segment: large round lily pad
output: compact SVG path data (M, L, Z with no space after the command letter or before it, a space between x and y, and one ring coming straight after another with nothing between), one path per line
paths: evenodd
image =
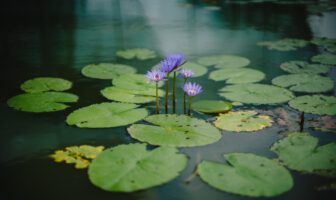
M317 173L323 175L336 177L336 143L330 143L322 146L318 146L318 139L306 133L295 132L290 134L285 138L279 141L272 146L271 150L275 152L279 157L278 159L288 167L288 168L304 172L311 173Z
M103 79L113 79L118 77L121 75L125 74L136 73L136 69L130 66L126 65L119 64L105 63L102 63L98 64L91 64L84 67L81 72L82 72L83 75L90 78Z
M64 103L73 103L78 101L78 96L75 95L70 93L60 92L44 92L42 93L27 93L18 95L11 98L7 101L7 104L11 107L17 110L21 111L38 113L45 112L53 112L63 110L69 107L69 106Z
M232 107L232 104L228 102L224 101L210 100L201 100L203 101L198 101L193 103L192 105L192 109L203 113L220 113L229 111Z
M140 124L134 124L130 127L128 129L129 134L134 138L143 142L146 142L153 145L161 145L168 146L185 147L198 146L210 144L218 141L221 137L220 131L210 124L200 119L194 118L184 115L160 115L152 115L144 119L148 122L154 125Z
M293 186L293 179L289 171L275 161L267 158L247 153L230 153L223 156L229 164L225 164L209 161L202 161L197 170L202 180L206 182L210 185L218 189L223 191L246 196L255 197L270 197L279 195L290 190Z
M273 79L272 82L275 85L282 87L289 88L291 91L300 92L316 93L325 92L332 90L334 86L334 84L333 80L328 77L324 77L319 75L313 74L292 74L288 75L285 75L279 76Z
M316 62L329 65L336 65L336 55L328 54L321 54L319 55L313 56L311 59L312 62Z
M303 96L297 97L289 101L289 105L294 108L303 112L321 115L336 115L336 97L332 96L318 95L314 95L308 96L310 95L307 95Z
M117 88L132 90L146 90L150 89L151 90L155 90L156 87L156 84L153 82L149 81L147 77L145 75L141 74L125 74L113 79L112 83L113 85L119 87ZM158 84L159 88L160 87L163 85L163 81L160 81ZM155 95L155 91L152 94L151 92L151 96Z
M197 77L202 76L207 73L208 69L202 65L195 63L191 62L187 62L182 65L181 69L187 69L192 70L193 74L194 72L193 77Z
M226 69L222 69L214 71L210 73L209 78L216 81L221 81L225 80L226 82L227 83L232 84L251 83L258 82L264 79L266 75L262 72L258 70L246 68L224 68Z
M116 52L116 55L125 59L134 59L136 58L140 60L145 60L149 59L156 58L156 53L153 51L148 49L140 48L135 48L133 49L121 50Z
M66 120L67 124L76 126L82 128L105 128L121 126L131 124L144 118L148 115L147 109L142 108L138 108L137 109L138 105L125 103L117 103L114 102L110 103L105 103L95 104L85 107L79 109L69 114Z
M275 41L261 41L257 43L257 45L266 47L270 50L287 51L297 50L298 48L305 47L309 42L304 40L298 39L284 38L286 39L283 39Z
M236 85L230 85L225 87L220 90L219 95L224 97L232 101L236 101L244 103L255 104L272 104L283 103L288 101L294 97L293 93L286 89L275 86L263 84L240 84Z
M316 74L327 73L330 69L330 67L326 65L318 64L311 64L307 62L303 61L288 61L290 62L286 62L280 65L280 68L290 73L303 73Z
M153 88L148 88L148 90L134 90L124 89L117 87L108 87L101 90L101 94L108 99L120 102L131 103L146 103L151 102L156 100L155 94L155 89ZM163 96L164 92L165 91L159 90L159 96Z
M62 91L70 89L72 87L72 83L69 81L61 78L47 77L39 77L37 78L31 79L26 81L22 84L21 85L21 89L26 92L30 93L34 93L50 91Z
M229 112L224 114L220 114L219 116L214 123L216 127L217 127L224 130L231 131L239 132L244 131L254 131L258 130L271 126L273 121L272 120L269 116L265 115L258 115L258 113L254 111L240 111L236 112Z
M132 192L160 185L168 182L177 177L186 166L187 164L187 158L184 154L180 154L176 148L170 147L159 147L153 150L149 151L146 148L146 144L130 144L126 145L120 145L116 147L105 150L95 158L89 167L88 174L91 182L98 187L104 190L114 192Z
M310 42L312 43L319 46L330 47L336 46L336 39L324 38L315 38Z
M246 66L250 63L249 59L245 58L245 57L230 55L214 55L212 56L205 56L198 59L198 63L208 66L215 65L219 68L224 67L242 67Z

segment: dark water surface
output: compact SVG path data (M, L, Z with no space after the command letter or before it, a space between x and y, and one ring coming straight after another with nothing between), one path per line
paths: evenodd
M284 52L272 51L256 46L256 42L262 40L275 40L287 37L307 39L323 36L335 37L335 12L329 12L322 15L312 15L307 12L306 5L276 5L267 3L242 5L218 3L219 9L208 7L213 2L166 0L85 0L81 1L61 0L38 0L22 1L6 1L1 7L2 27L0 38L0 49L2 61L1 85L0 146L1 180L0 199L64 199L98 200L105 199L118 199L169 200L173 199L184 200L251 199L216 190L202 182L199 177L194 177L189 184L184 183L200 160L210 160L224 162L221 154L232 152L250 152L272 158L276 156L268 148L283 135L282 130L276 125L260 131L256 134L236 133L225 133L219 142L201 147L180 149L190 157L188 166L179 177L164 185L147 190L127 194L105 192L93 186L89 181L85 170L75 170L72 166L54 163L48 156L54 151L68 146L86 144L111 147L120 144L137 142L129 137L125 127L102 129L83 129L67 126L65 122L66 116L75 109L92 104L107 101L100 95L99 90L110 85L110 81L98 80L83 77L80 73L81 68L88 64L104 62L114 62L128 64L136 67L139 73L144 73L168 53L179 52L187 55L187 59L193 61L200 56L216 54L232 54L246 57L251 60L250 67L261 70L267 74L263 83L269 83L272 78L285 73L278 67L282 62L295 59L308 60L312 56L319 53L319 49L313 46L309 46L297 51ZM38 114L26 113L13 110L7 107L6 99L21 93L19 85L26 80L40 76L61 77L73 81L74 86L70 91L80 96L79 102L66 110L54 113ZM313 188L333 180L313 175L302 174L292 171L295 183L293 190L272 199L296 200L301 199L335 199L335 192L318 192ZM153 49L162 56L148 61L126 60L114 56L117 50L137 47ZM220 99L216 91L226 83L211 81L205 76L194 79L204 86L204 92L196 99ZM336 134L315 132L305 126L305 130L320 138L322 144L336 140ZM209 118L209 116L196 114L197 117ZM335 69L330 75L335 79ZM273 107L258 107L262 109L269 109ZM179 107L178 113L183 109Z

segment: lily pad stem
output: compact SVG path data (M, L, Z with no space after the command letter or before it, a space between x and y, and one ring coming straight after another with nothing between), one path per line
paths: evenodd
M183 106L184 110L184 114L186 114L186 94L184 91L184 100L183 98L184 102ZM187 78L184 78L184 86L186 84L187 80Z
M158 91L158 82L156 82L156 114L159 114L159 104Z
M300 132L303 132L305 118L304 117L304 112L302 112L300 118Z
M166 88L165 103L165 113L168 114L168 100L169 86L169 72L167 75Z
M188 101L188 113L189 117L191 114L191 110L192 98L193 97L189 96Z
M173 113L176 113L176 73L174 70L173 77Z

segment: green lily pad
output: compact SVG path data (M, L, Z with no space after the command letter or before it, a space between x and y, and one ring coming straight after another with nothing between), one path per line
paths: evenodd
M297 50L298 48L305 47L309 42L304 40L298 39L294 39L287 38L276 41L261 41L257 43L257 45L266 47L270 50L287 51Z
M69 106L64 103L74 103L78 101L78 96L75 95L70 93L60 92L44 92L42 93L27 93L18 95L11 98L7 101L8 106L14 109L21 111L38 113L45 112L53 112L63 110L69 107Z
M231 84L251 83L258 82L264 79L266 75L262 72L258 70L246 68L224 68L226 69L222 69L214 71L210 73L209 78L216 81L221 81L226 80L226 83Z
M200 146L210 144L218 141L221 137L220 131L210 124L200 119L194 118L184 115L151 115L144 120L155 125L135 124L128 128L129 135L134 138L140 141L155 145L173 146L180 147L185 147Z
M132 49L122 50L116 52L116 55L125 59L136 59L134 58L141 60L145 60L155 58L157 57L155 52L151 50L143 48L136 48Z
M81 72L82 72L83 75L90 78L103 79L113 79L118 77L121 75L125 74L129 74L136 73L136 69L133 68L133 67L126 65L119 64L105 63L102 63L98 64L91 64L84 67Z
M76 126L82 128L105 128L122 126L126 125L131 124L144 118L148 115L147 109L142 108L138 108L137 109L138 105L125 103L117 103L114 102L110 103L105 103L95 104L85 107L79 109L69 114L66 120L67 124Z
M90 181L96 186L104 190L112 192L132 192L149 188L166 183L177 177L186 166L187 164L187 159L186 155L179 153L177 149L172 147L159 147L149 151L146 148L146 144L129 144L127 145L121 145L108 149L103 152L95 159L93 161L89 167L88 173Z
M156 85L154 82L149 81L147 77L145 75L139 74L124 74L112 80L112 84L117 87L122 89L133 90L151 90L151 96L155 95L155 91ZM163 85L163 81L160 81L158 84L159 88L160 87Z
M303 112L321 115L336 115L336 97L332 96L318 95L314 95L308 96L310 95L307 95L303 96L297 97L289 101L289 105L294 108L298 110Z
M311 64L307 62L303 61L288 61L290 62L286 62L280 65L280 68L287 72L296 74L299 73L320 74L329 72L330 68L329 66L320 64Z
M181 69L187 69L192 70L194 74L193 77L198 77L202 76L207 73L208 69L202 65L195 63L191 62L187 62L182 65Z
M246 84L230 85L225 87L220 90L219 95L229 100L252 104L272 104L283 103L288 101L294 97L293 93L286 89L275 86L263 84L258 84Z
M217 127L224 130L231 131L239 132L244 131L255 131L271 126L273 121L272 120L269 116L265 115L258 115L258 113L254 111L239 111L237 112L229 112L224 114L220 114L219 116L214 123L216 127Z
M31 79L26 81L22 84L21 85L21 89L26 92L29 93L36 93L50 91L62 91L70 89L72 87L72 83L69 81L61 78L45 77L39 77L37 78Z
M228 102L224 101L208 100L204 100L202 101L198 101L192 104L192 109L203 113L220 113L229 111L232 107L232 104Z
M216 68L227 67L242 67L246 66L250 63L249 59L245 58L245 57L230 55L215 55L211 56L205 56L198 59L198 63L202 64L207 66L216 65Z
M328 54L321 54L319 55L313 56L311 59L312 62L316 62L329 65L336 65L336 55Z
M336 39L332 39L326 38L322 37L324 38L313 38L315 39L311 40L311 44L312 43L318 46L331 47L336 46Z
M325 92L332 90L334 86L334 84L333 80L328 77L324 77L319 75L313 74L292 74L288 75L284 75L280 76L277 77L272 80L272 84L282 87L289 88L291 91L300 92L316 93Z
M213 187L223 191L246 196L255 197L270 197L279 195L290 190L293 186L293 179L289 171L275 161L267 158L247 153L230 153L223 156L229 164L225 164L209 161L202 161L197 170L202 180L206 182Z
M151 88L147 90L132 90L124 89L116 87L108 87L101 90L101 94L108 99L120 102L131 103L147 103L152 102L156 100L155 91L155 89ZM164 91L163 90L159 90L159 96L163 96L164 95Z
M327 47L327 51L329 51L331 53L335 54L336 52L336 46L331 46L333 47Z
M279 157L278 159L285 165L289 168L295 170L308 173L315 173L327 176L336 177L336 143L330 143L322 146L318 146L318 139L306 133L295 132L290 134L285 138L279 141L272 146L271 150L276 153Z

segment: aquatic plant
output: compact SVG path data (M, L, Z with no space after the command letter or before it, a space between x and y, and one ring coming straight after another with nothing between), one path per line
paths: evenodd
M153 71L148 71L146 75L147 78L151 81L155 82L156 84L156 112L158 115L159 111L159 105L158 88L158 82L161 81L165 80L165 79L167 75L166 73L158 70L151 70Z
M193 71L186 69L182 69L180 72L181 75L184 79L184 84L186 84L187 80L194 75ZM184 114L186 114L186 93L184 93L184 96L183 101L184 99L183 106Z
M197 95L203 91L202 86L196 83L193 83L189 82L185 84L184 85L183 89L186 94L187 94L189 98L188 99L188 105L189 103L188 110L188 115L192 114L191 113L191 109L192 97Z

